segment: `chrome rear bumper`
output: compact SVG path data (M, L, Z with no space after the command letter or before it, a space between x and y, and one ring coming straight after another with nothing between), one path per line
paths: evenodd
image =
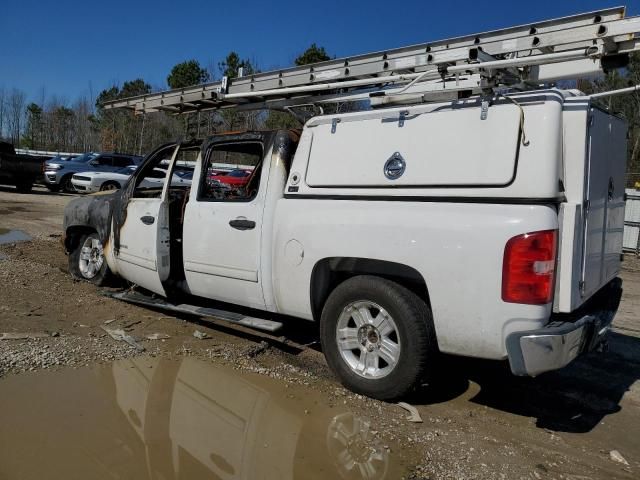
M576 320L561 321L557 320L550 323L543 328L537 330L511 333L506 340L506 348L512 372L516 375L523 376L536 376L542 373L564 367L581 354L594 350L601 344L610 328L617 309L621 292L621 283L617 278L607 288L607 300L601 309L585 314ZM615 297L611 298L612 290ZM617 301L611 302L617 296Z

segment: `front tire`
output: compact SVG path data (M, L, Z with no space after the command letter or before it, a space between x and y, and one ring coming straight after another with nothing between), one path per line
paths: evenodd
M60 189L62 192L71 193L77 193L72 183L72 175L70 174L63 177L60 182Z
M104 256L103 246L96 232L87 234L81 236L74 249L69 256L69 270L73 278L80 280L84 280L99 286L105 285L110 278L111 274Z
M346 280L333 290L324 306L321 318L320 333L323 351L330 367L346 387L355 392L386 401L402 397L431 376L438 351L431 312L426 303L410 290L394 282L382 278L362 275Z

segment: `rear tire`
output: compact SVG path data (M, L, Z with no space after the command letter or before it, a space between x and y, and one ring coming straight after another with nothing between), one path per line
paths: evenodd
M104 257L103 246L96 232L82 235L69 255L69 271L73 278L89 282L99 286L107 284L111 277L111 273Z
M431 312L426 303L414 293L397 283L375 276L357 276L343 282L331 293L323 309L320 326L320 333L323 351L330 367L346 387L353 391L376 399L388 401L404 396L431 376L438 353L435 331Z

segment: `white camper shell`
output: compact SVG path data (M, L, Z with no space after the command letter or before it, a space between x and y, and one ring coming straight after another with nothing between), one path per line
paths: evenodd
M305 126L291 169L286 189L287 197L357 196L371 199L397 197L444 203L459 201L485 203L559 205L558 225L560 229L559 264L554 312L572 312L619 273L622 247L627 124L624 120L603 110L578 91L549 90L516 94L495 101L483 120L479 97L457 102L398 108L314 118ZM391 181L379 165L398 154L406 164L403 175Z

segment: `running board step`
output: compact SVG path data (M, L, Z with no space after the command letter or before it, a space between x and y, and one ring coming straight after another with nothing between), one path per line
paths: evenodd
M109 295L113 298L134 304L157 308L169 311L219 319L232 323L256 329L272 332L279 330L283 325L282 323L260 318L246 316L238 313L217 309L204 307L188 304L180 304L176 305L159 298L154 298L135 292L119 292Z

